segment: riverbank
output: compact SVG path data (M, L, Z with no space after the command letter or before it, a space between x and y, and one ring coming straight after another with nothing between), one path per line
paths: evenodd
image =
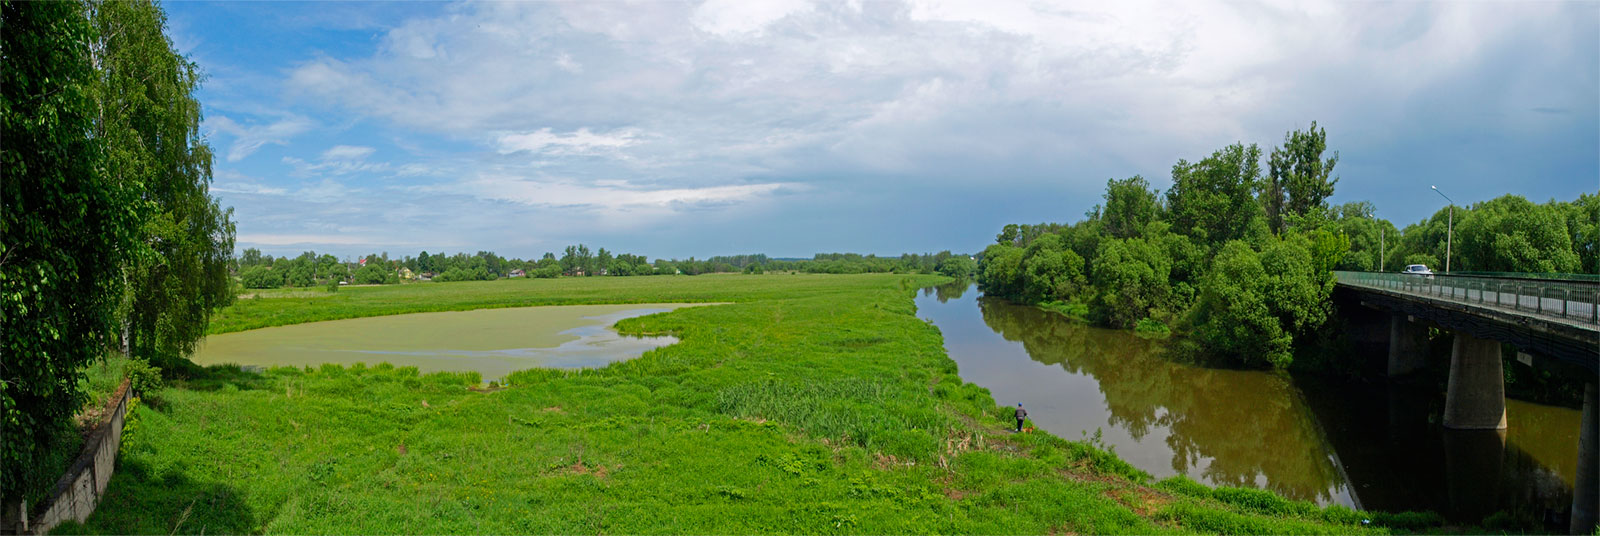
M433 373L380 365L246 372L217 366L159 391L137 410L106 500L86 525L65 527L57 533L241 532L612 533L1063 533L1385 533L1383 524L1422 529L1429 519L1386 515L1364 526L1365 515L1340 506L1324 509L1253 490L1210 489L1179 479L1158 483L1095 445L1042 434L1005 433L1005 412L984 389L960 379L937 329L915 317L912 294L940 278L886 275L838 276L732 275L722 276L515 281L362 289L300 304L263 302L228 311L232 326L402 309L565 300L570 303L732 302L624 320L616 326L625 333L671 333L681 342L601 369L539 369L510 374L508 390L472 391L474 374Z

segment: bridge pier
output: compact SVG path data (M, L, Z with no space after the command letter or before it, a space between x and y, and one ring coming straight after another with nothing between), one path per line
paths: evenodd
M1425 346L1427 338L1427 328L1410 320L1406 314L1392 313L1390 319L1390 329L1388 349L1387 376L1392 377L1403 375L1423 368L1426 364Z
M1594 534L1597 523L1597 508L1600 508L1600 489L1600 459L1600 424L1600 391L1594 381L1586 382L1579 437L1577 468L1574 488L1569 530L1570 534Z
M1504 374L1501 358L1501 343L1493 340L1480 339L1466 332L1456 331L1454 339L1444 413L1443 424L1446 428L1459 429L1503 429L1507 427L1504 393Z

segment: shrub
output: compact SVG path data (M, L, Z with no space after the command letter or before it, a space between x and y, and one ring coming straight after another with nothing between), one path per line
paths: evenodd
M161 388L163 383L162 372L160 368L153 365L147 360L135 358L129 360L127 366L128 376L130 380L131 388L140 393L151 393Z

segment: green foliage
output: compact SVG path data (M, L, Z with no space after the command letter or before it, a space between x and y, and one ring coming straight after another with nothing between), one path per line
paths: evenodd
M1033 303L1053 301L1070 296L1085 283L1084 260L1074 252L1066 249L1060 236L1056 234L1047 234L1031 242L1023 251L1022 268L1022 302Z
M1023 291L1023 273L1022 269L1023 249L1009 244L995 244L987 247L981 255L978 265L978 284L988 293L1001 296L1021 296Z
M1125 180L1108 180L1105 195L1105 206L1101 214L1106 234L1114 238L1126 239L1136 237L1152 222L1159 216L1160 208L1157 198L1157 192L1149 188L1149 183L1142 177L1137 175Z
M942 261L938 266L938 273L945 276L957 279L965 279L973 277L977 271L977 261L965 256L953 256Z
M388 268L379 263L372 263L355 271L351 276L354 284L391 284L398 283L398 277Z
M208 193L212 153L199 134L200 104L192 97L200 79L195 66L177 54L164 34L165 16L150 2L9 2L4 4L0 111L3 121L4 214L0 219L0 274L5 360L0 371L0 398L7 433L0 445L0 501L39 487L36 460L43 451L58 447L63 424L82 399L77 386L83 364L106 350L119 330L134 356L160 363L182 360L204 333L210 312L234 299L229 270L234 231L230 216Z
M1167 208L1173 227L1202 243L1221 244L1231 240L1244 239L1267 232L1261 208L1253 194L1260 177L1260 149L1255 145L1234 144L1196 163L1180 160L1172 169L1173 185L1167 192Z
M1213 260L1211 268L1201 283L1199 298L1193 313L1194 334L1212 353L1235 356L1247 363L1285 367L1292 359L1290 352L1292 338L1273 315L1263 288L1267 277L1260 255L1240 240L1225 244Z
M1573 243L1574 233L1569 231L1563 207L1555 203L1536 205L1519 196L1508 195L1488 201L1475 204L1470 209L1456 213L1453 270L1550 273L1574 273L1581 269L1582 264Z
M453 268L433 278L436 282L482 281L495 279L485 268L470 269L462 268Z
M200 134L201 106L194 96L201 78L197 66L177 53L165 33L165 14L151 2L93 2L88 16L98 31L93 44L100 67L95 96L100 114L96 134L107 141L106 173L140 186L148 203L144 207L139 248L124 273L131 283L125 311L127 343L132 355L163 365L185 359L204 334L211 312L233 301L229 271L235 235L230 210L223 210L209 193L213 153Z
M0 114L0 247L0 367L0 487L0 502L9 502L49 485L59 475L47 473L50 460L74 449L76 440L66 421L82 404L81 369L112 345L117 308L125 292L123 269L143 237L141 217L147 209L139 182L103 172L109 153L118 150L117 140L88 136L102 125L94 101L99 73L92 62L89 45L96 35L80 2L6 2L0 5Z
M161 388L163 384L162 370L145 360L134 358L127 361L127 373L131 386L136 392L148 395Z
M1157 320L1149 318L1145 318L1137 321L1133 328L1136 333L1142 336L1150 337L1163 338L1170 336L1171 332L1167 325Z
M1269 225L1273 232L1281 233L1287 229L1285 223L1289 216L1301 217L1316 216L1326 208L1326 199L1332 195L1338 178L1329 178L1338 160L1338 153L1325 160L1321 157L1327 151L1326 132L1313 121L1307 131L1296 130L1286 134L1283 146L1273 149L1269 157L1269 171L1262 193Z
M254 289L261 289L278 288L283 286L283 282L281 274L268 267L259 265L247 269L241 273L240 279L245 288Z
M1093 302L1097 313L1107 325L1122 328L1132 327L1137 321L1165 309L1171 293L1169 278L1171 264L1168 256L1162 249L1142 238L1127 239L1110 239L1102 241L1092 271L1096 294Z
M1331 313L1330 295L1334 284L1331 274L1319 267L1313 258L1311 241L1303 235L1293 234L1271 242L1265 250L1258 253L1242 242L1229 242L1218 254L1200 287L1200 298L1192 314L1197 339L1214 353L1235 357L1246 365L1286 368L1292 360L1291 348L1295 337L1312 333L1323 325Z

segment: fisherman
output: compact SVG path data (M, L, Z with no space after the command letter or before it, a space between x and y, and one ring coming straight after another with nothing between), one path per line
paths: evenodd
M1018 403L1015 412L1015 416L1017 423L1016 432L1022 432L1023 425L1028 413L1026 409L1024 409L1022 403Z

